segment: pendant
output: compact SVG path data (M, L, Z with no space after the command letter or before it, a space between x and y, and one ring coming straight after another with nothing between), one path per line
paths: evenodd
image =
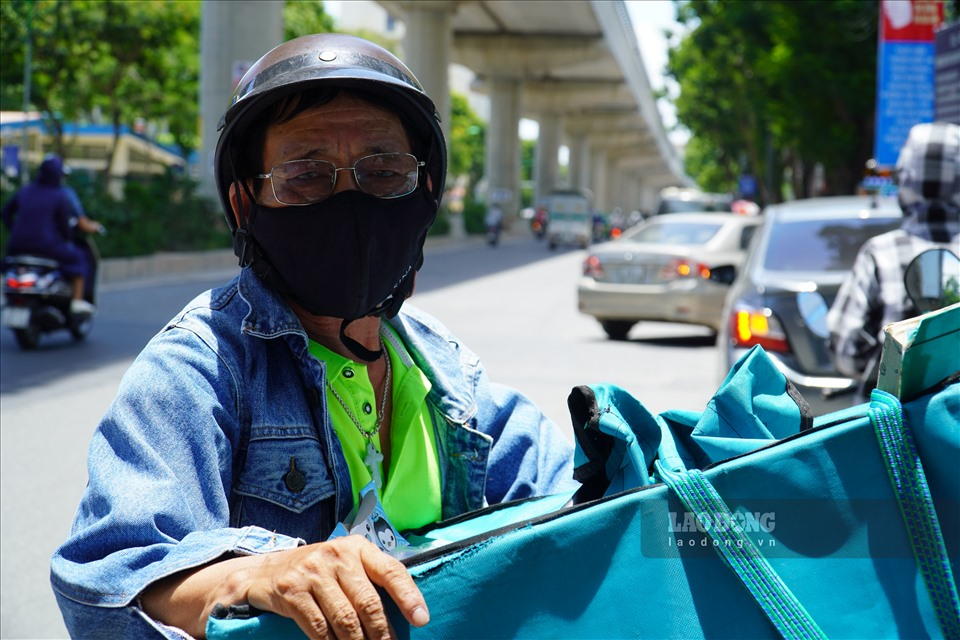
M363 461L370 473L378 493L382 488L382 480L381 476L380 463L383 459L383 455L376 450L372 440L368 440L366 454Z

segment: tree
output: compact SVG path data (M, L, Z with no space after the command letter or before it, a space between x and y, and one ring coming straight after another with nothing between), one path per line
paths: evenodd
M324 10L324 4L322 0L286 0L283 11L284 31L284 39L289 40L304 35L315 33L327 33L335 31L334 19Z
M468 176L470 184L475 184L483 177L485 150L485 125L476 113L472 110L466 97L456 92L451 92L451 117L448 146L449 151L448 164L448 173L452 176Z
M669 52L668 73L676 79L681 90L676 102L678 120L692 132L686 171L701 179L701 186L710 190L735 191L740 173L756 175L762 202L779 202L785 168L789 168L794 193L813 196L812 170L818 163L825 168L826 190L833 193L853 193L872 148L876 69L877 4L858 0L795 2L780 0L725 2L718 0L692 0L676 3L678 20L690 29L677 47Z

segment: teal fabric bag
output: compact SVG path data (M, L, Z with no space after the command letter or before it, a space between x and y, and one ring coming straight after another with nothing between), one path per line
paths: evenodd
M431 623L412 629L388 601L392 624L401 638L449 638L960 637L960 615L954 578L960 558L960 384L948 385L901 408L895 397L877 391L871 403L815 419L761 350L754 350L737 365L704 411L652 414L631 394L610 384L576 388L569 401L578 445L577 473L584 486L569 502L566 495L489 508L417 533L425 539L451 541L404 560L430 607ZM270 614L247 620L209 621L208 638L302 638L293 622Z

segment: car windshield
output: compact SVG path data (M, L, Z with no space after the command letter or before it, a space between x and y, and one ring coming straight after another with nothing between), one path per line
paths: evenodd
M689 200L677 199L664 199L660 204L657 214L710 211L711 212L731 212L732 208L730 200L713 200L693 199Z
M665 244L678 244L691 245L704 244L717 234L723 225L719 223L693 223L687 222L683 223L678 222L666 222L638 227L634 233L624 236L624 239L630 242L639 242Z
M772 228L765 256L764 268L771 271L845 271L851 269L860 247L867 239L898 227L900 219L846 219L807 220L781 223Z

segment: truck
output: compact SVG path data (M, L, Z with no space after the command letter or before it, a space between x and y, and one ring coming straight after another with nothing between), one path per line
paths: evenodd
M575 246L586 248L589 244L592 236L593 214L592 198L589 193L578 190L558 190L550 193L546 200L545 204L547 211L547 234L548 248L552 250L562 245Z

